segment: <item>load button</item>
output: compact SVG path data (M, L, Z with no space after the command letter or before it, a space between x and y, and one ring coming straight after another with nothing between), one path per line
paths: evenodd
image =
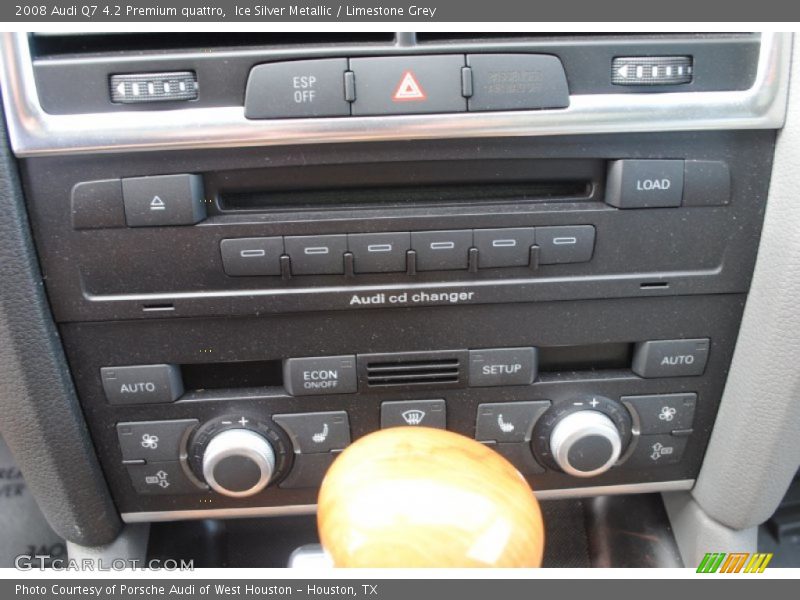
M284 364L284 384L289 394L294 396L349 393L357 392L357 381L354 355L296 358L287 359Z

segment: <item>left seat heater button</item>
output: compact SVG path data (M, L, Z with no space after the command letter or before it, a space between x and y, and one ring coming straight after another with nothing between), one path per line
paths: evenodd
M349 445L351 440L348 414L344 411L333 411L331 412L301 413L274 415L273 420L277 423L287 432L291 439L296 453L305 454L324 453L343 449Z
M102 367L100 371L104 391L109 404L119 405L128 404L171 403L183 394L183 385L179 369L176 365L162 364L144 365L109 367Z
M139 460L145 460L149 462L179 460L183 439L188 429L198 424L197 419L184 419L182 420L123 422L117 424L117 433L124 461Z
M169 495L202 493L203 489L194 484L185 474L180 462L175 461L149 463L142 465L128 465L127 469L131 482L137 493L144 495Z

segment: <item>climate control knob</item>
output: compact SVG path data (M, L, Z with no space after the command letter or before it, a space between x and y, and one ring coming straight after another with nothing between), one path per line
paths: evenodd
M276 457L272 445L260 434L248 429L227 429L212 437L206 446L202 456L202 474L209 486L218 493L231 497L240 498L254 495L267 486L275 473Z
M610 469L620 456L622 445L622 439L618 429L610 418L601 412L592 410L580 410L567 415L557 422L550 436L550 447L553 459L564 472L577 477L591 477L601 474Z

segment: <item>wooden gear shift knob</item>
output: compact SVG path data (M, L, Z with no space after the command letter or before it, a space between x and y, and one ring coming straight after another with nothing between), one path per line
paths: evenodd
M526 481L509 462L489 447L456 433L423 427L398 427L373 433L355 442L336 459L324 479L319 496L318 525L321 542L337 567L537 567L541 563L544 539L542 516L538 503Z

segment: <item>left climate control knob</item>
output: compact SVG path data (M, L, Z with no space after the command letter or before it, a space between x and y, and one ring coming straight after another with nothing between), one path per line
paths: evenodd
M260 434L249 429L237 429L225 430L213 436L206 445L202 457L202 469L203 477L211 488L219 493L230 497L241 498L257 494L269 484L276 471L276 456L272 445Z

